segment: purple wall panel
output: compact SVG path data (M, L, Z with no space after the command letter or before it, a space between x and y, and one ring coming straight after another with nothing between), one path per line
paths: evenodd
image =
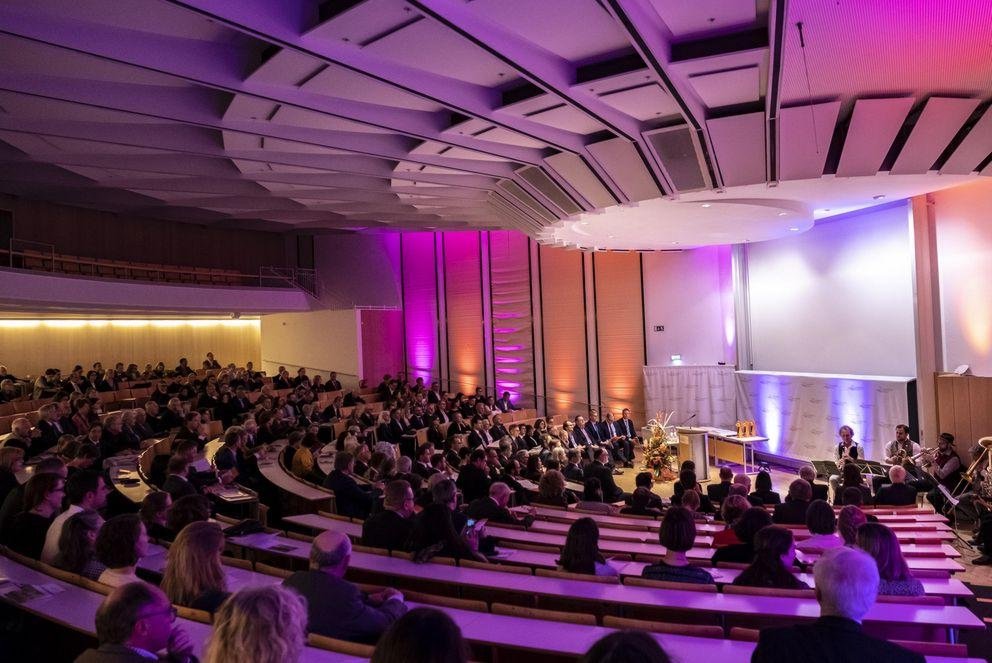
M536 389L534 384L533 325L531 310L531 276L529 266L529 250L527 236L515 231L496 231L490 233L491 279L494 360L497 392L510 391L514 401L520 405L533 406Z
M403 302L406 354L406 369L411 382L420 376L428 384L439 375L438 348L438 312L435 243L434 233L406 233L401 236Z

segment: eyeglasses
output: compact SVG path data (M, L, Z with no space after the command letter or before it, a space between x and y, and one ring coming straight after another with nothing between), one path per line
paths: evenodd
M150 618L151 617L168 614L170 617L170 621L175 621L178 615L178 611L175 607L170 605L167 610L163 610L152 612L146 613L138 617L138 619Z

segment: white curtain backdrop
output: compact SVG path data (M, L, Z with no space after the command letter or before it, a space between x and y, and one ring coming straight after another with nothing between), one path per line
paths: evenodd
M687 420L695 413L690 425L714 426L732 429L737 418L734 370L733 366L644 366L645 399L648 419L653 418L658 411L676 411L670 422L677 424Z
M912 378L743 371L736 372L737 387L737 407L741 419L756 420L757 434L769 438L769 442L755 445L757 449L788 457L808 459L832 459L839 441L837 431L842 424L850 425L855 431L855 440L866 450L866 459L881 460L884 445L894 438L894 426L908 422L907 384Z

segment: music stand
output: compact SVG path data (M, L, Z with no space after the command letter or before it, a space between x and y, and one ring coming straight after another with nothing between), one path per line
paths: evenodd
M817 478L828 478L833 475L839 475L840 472L835 461L831 460L812 460L811 462L817 473Z
M952 531L958 540L973 549L973 546L961 536L958 530L956 517L952 518L953 512L959 509L961 503L959 498L955 498L949 490L943 484L937 483L937 488L945 499L945 503L941 513L953 521Z

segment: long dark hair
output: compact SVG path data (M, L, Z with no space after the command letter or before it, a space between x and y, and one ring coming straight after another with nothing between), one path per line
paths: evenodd
M447 505L434 503L427 506L422 512L411 535L411 542L415 557L428 559L435 554L449 555L457 558L473 556L471 549L454 527L450 509ZM432 547L437 550L429 551Z
M468 660L468 647L457 624L447 615L438 609L424 607L411 610L401 617L386 631L377 644L370 663L463 663Z
M784 565L781 558L785 555L793 544L793 534L788 528L772 525L759 530L754 538L755 559L749 568L748 577L753 580L757 577L761 579L764 586L789 588L795 585L796 579L789 568Z
M598 548L599 529L595 521L587 516L577 520L570 526L562 553L558 563L565 571L576 573L595 574L595 563L606 563Z
M63 528L58 542L59 551L54 561L55 567L74 573L80 573L86 565L95 555L95 539L91 540L87 535L91 532L98 532L103 521L95 510L84 510L70 517L66 522Z

